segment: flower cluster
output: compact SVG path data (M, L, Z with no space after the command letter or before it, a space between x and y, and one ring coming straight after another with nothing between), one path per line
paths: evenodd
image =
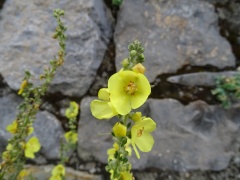
M100 89L98 93L98 100L93 100L90 105L92 115L98 119L109 119L117 115L121 120L115 124L112 129L112 133L114 142L113 147L107 151L108 155L108 164L105 169L110 173L111 179L125 179L130 180L133 178L131 172L131 165L128 161L128 156L130 156L132 151L131 146L132 146L138 159L140 156L138 149L145 153L151 151L154 143L154 139L150 133L154 131L156 127L156 123L151 118L143 116L141 112L132 112L133 110L138 108L144 104L151 92L151 86L144 74L146 68L141 64L144 60L143 49L141 43L137 41L132 42L128 48L130 52L130 56L122 61L123 68L118 72L111 76L108 81L108 87Z
M71 103L70 101L70 106L66 109L65 114L65 115L68 119L68 125L69 131L67 131L64 135L64 141L63 138L61 142L60 157L60 163L54 167L51 173L51 175L50 180L60 180L65 179L65 165L68 160L70 150L73 151L77 148L76 147L78 139L78 135L76 130L77 128L76 124L77 120L77 116L79 111L79 106L76 102L72 101Z

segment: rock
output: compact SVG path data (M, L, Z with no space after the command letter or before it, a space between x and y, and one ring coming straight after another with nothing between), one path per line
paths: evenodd
M239 107L236 105L229 110L225 110L218 106L211 106L202 101L196 101L185 106L176 100L170 99L159 100L155 99L149 99L145 105L141 109L144 115L148 116L155 120L157 124L157 129L152 133L155 140L154 146L151 152L147 153L140 152L141 158L140 160L137 159L134 152L130 160L134 169L156 168L168 170L182 171L197 170L212 170L216 171L221 170L227 167L231 158L234 154L237 148L237 143L240 139L240 118ZM113 142L110 135L111 129L116 120L112 119L108 121L104 120L96 120L91 114L89 107L89 103L96 98L90 97L85 97L81 103L81 114L78 131L79 135L78 153L80 157L85 160L95 159L106 164L107 160L106 150L111 147Z
M1 116L0 123L0 140L1 138L0 145L0 154L4 151L7 144L7 140L11 138L11 134L6 131L6 127L15 119L16 115L16 110L18 106L21 102L21 98L12 93L10 93L2 97L0 97L0 112Z
M58 119L54 116L46 111L41 111L37 114L36 119L36 120L34 124L34 135L38 137L41 144L41 148L40 153L44 155L47 159L59 159L60 157L60 143L62 136L63 138L64 131Z
M24 76L24 71L29 70L33 77L34 83L39 79L39 75L43 73L43 69L49 66L49 61L56 55L58 47L57 41L51 38L54 32L56 25L55 19L52 15L54 7L62 8L65 12L65 16L62 18L68 28L67 33L66 52L67 52L65 64L58 70L55 78L50 89L51 92L60 92L65 95L79 97L85 94L93 81L97 70L100 65L108 44L112 33L111 22L111 17L102 0L95 1L93 0L88 1L80 0L67 1L51 2L47 1L35 3L35 2L11 0L6 2L1 12L0 31L4 35L0 40L0 51L1 57L0 64L0 72L10 87L15 90L18 89Z
M238 1L217 0L216 0L202 0L210 3L214 5L215 5L219 18L223 23L223 25L222 23L224 29L227 29L231 32L229 33L233 33L239 36L240 36L240 22L239 18L240 14L240 2Z
M39 180L45 180L50 178L51 174L51 172L54 167L53 165L37 166L30 166L29 164L26 168L29 173L32 173L33 177ZM102 179L101 175L95 175L80 171L78 171L68 167L66 167L66 176L65 174L66 180L102 180Z
M133 173L134 177L138 179L139 180L156 180L157 178L157 173L155 172L135 172L137 173Z
M41 148L40 152L45 158L50 159L55 159L60 158L60 139L63 135L64 132L59 121L58 121L56 117L46 111L39 111L36 117L36 120L34 124L34 132L33 134L38 137L41 144ZM0 140L1 138L0 147L0 153L4 151L7 144L7 140L11 138L13 136L8 132L6 131L6 127L16 118L17 108L19 104L20 106L21 101L22 101L20 97L15 95L16 94L9 94L5 96L0 98L0 112L1 116L0 127Z
M90 111L90 102L95 99L97 99L97 97L84 97L81 102L81 103L80 107L81 111L80 119L78 129L78 153L79 157L86 161L92 160L92 158L93 158L101 162L102 162L106 163L107 157L106 149L107 151L107 149L112 147L112 139L110 134L112 128L116 121L113 119L109 121L105 120L98 120L92 116L91 112Z
M240 115L238 112L238 107L234 107L229 111L225 110L218 106L211 106L202 101L195 101L186 106L184 106L177 101L169 99L161 100L156 100L152 99L148 101L150 111L148 115L155 120L157 124L157 129L153 134L155 138L155 144L153 149L148 158L148 166L160 167L167 169L182 171L201 169L202 170L215 170L213 171L221 170L227 167L231 158L235 151L236 141L239 140Z
M192 73L180 75L172 76L167 79L168 82L175 83L188 86L215 86L216 84L215 80L216 80L217 77L230 77L238 74L240 72L234 71L226 71L224 72L213 72L215 73L209 72L204 72Z
M147 69L146 75L152 83L157 76L157 75L165 73L174 73L183 66L188 64L194 66L200 66L211 65L220 68L235 66L235 59L232 53L229 43L219 34L218 23L218 18L213 6L208 3L196 0L188 0L150 1L138 0L140 1L129 0L123 2L119 12L114 36L116 45L116 65L119 70L120 68L120 63L123 58L127 57L128 54L127 45L134 40L137 39L142 42L145 48L145 56L146 60L145 65Z

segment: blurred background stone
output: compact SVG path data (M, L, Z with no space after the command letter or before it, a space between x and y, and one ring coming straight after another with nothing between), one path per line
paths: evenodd
M37 180L45 180L50 178L51 174L51 172L54 167L53 165L46 165L44 166L26 166L26 170L27 168L28 172L31 172L34 178L37 178ZM66 168L66 179L69 180L103 180L103 177L100 175L95 175L80 171L77 171L71 168Z
M25 70L29 70L33 77L34 81L39 80L39 76L48 65L50 61L57 52L58 46L57 41L52 39L53 33L56 26L55 20L52 14L54 8L62 8L66 13L63 19L68 28L67 33L67 41L66 45L67 49L66 61L62 68L59 69L50 89L51 92L60 92L65 95L72 96L81 96L86 93L94 79L97 70L100 65L108 44L112 31L112 19L102 0L95 1L93 0L88 1L80 0L52 2L48 1L43 1L39 2L23 0L23 1L11 0L6 2L1 12L0 33L5 35L0 40L0 52L1 56L0 63L0 72L5 80L12 89L17 90L19 87L24 76Z
M231 67L235 66L235 58L231 50L231 47L227 41L220 35L218 25L218 19L217 15L214 11L214 7L208 3L196 0L180 0L176 1L172 0L168 1L146 1L142 0L136 1L133 0L123 1L123 2L118 15L116 28L114 38L116 45L116 63L117 69L120 69L121 64L120 63L128 54L127 46L126 45L136 39L143 43L145 50L145 55L146 61L145 65L147 69L146 74L152 83L159 74L168 73L174 73L179 69L185 65L200 66L212 65L220 68Z
M134 153L130 159L134 169L143 169L152 167L156 168L179 171L185 171L201 169L202 170L221 170L227 167L231 158L237 150L237 145L240 140L240 133L239 129L240 125L240 119L239 106L234 107L230 110L225 110L218 106L211 106L202 101L196 101L186 106L173 99L165 99L161 100L153 99L149 99L145 105L141 109L144 115L148 116L155 120L158 128L152 133L155 139L155 143L152 151L148 153L141 153L141 160L137 159ZM105 163L107 162L107 158L106 149L111 148L112 142L110 133L112 125L116 123L115 119L108 120L98 120L92 117L89 107L89 103L95 98L87 97L82 100L81 107L81 114L78 133L79 137L78 152L80 157L86 160L95 159Z
M33 135L37 136L38 137L41 144L41 149L40 154L43 156L48 159L55 159L60 158L60 138L63 137L63 129L60 122L59 122L57 118L48 112L46 111L41 111L36 115L36 120L34 124L34 131ZM0 152L4 151L8 141L12 136L9 132L6 131L6 127L13 122L16 118L17 108L19 104L20 106L21 101L22 101L20 97L19 97L14 94L8 94L0 99L0 112L1 116L0 123L1 123L0 130Z

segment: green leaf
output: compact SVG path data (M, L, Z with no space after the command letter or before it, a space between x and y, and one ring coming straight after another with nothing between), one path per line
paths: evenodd
M222 87L227 90L228 90L232 91L236 89L236 85L232 83L225 83Z

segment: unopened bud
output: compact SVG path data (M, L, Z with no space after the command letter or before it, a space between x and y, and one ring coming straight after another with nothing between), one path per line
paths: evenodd
M144 73L146 69L141 63L139 63L135 65L132 69L134 72L140 73L144 74Z
M127 57L126 59L124 59L121 63L123 67L127 67L129 65L129 61Z
M131 118L134 122L136 122L140 121L142 117L142 113L141 112L137 112L133 114Z
M114 125L114 126L112 130L116 137L125 137L126 136L127 128L127 127L122 124L118 122Z
M131 49L130 54L131 57L136 56L137 52L136 50L132 50Z

